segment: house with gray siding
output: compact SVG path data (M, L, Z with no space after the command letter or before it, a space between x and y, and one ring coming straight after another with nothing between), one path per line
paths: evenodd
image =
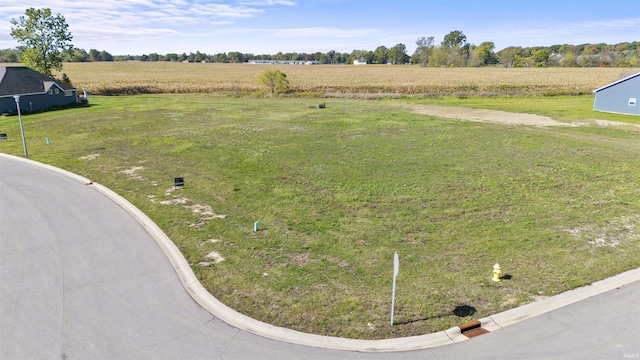
M0 114L17 114L17 106L14 96L19 95L19 101L21 112L31 112L40 111L56 107L64 107L75 103L78 101L76 88L26 67L20 66L0 67Z
M640 72L615 82L592 91L595 93L594 110L598 111L634 115L640 115L640 106L637 101L640 101Z

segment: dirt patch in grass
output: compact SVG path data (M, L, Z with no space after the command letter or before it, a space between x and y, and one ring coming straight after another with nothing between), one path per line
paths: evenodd
M160 201L160 204L167 205L185 204L186 202L187 204L188 200L187 198L175 198L173 199Z
M88 154L90 155L86 155L78 158L81 160L93 160L99 157L101 155L99 154Z
M640 221L640 216L636 214L612 219L603 226L599 226L595 224L586 225L569 230L569 232L578 238L587 240L589 244L597 248L615 248L627 240L638 236L635 230L636 226Z
M215 251L211 251L204 257L209 260L210 260L214 263L218 263L224 261L225 259L219 253Z
M183 205L184 208L190 211L190 212L199 216L198 220L192 222L188 222L189 227L194 228L200 228L204 226L209 220L218 219L225 219L227 215L221 214L216 214L210 205L196 204L186 205L191 201L185 197L180 197L178 198L172 198L174 199L160 201L159 203L163 205ZM151 202L155 202L155 197L149 199Z
M521 113L517 113L495 110L470 108L450 106L423 104L398 104L397 106L412 110L416 113L424 115L434 116L442 118L481 122L497 123L511 125L523 125L545 127L573 127L589 125L589 122L575 122L569 123L555 120L550 117L532 114ZM599 126L622 126L640 129L640 125L614 121L598 119L586 119Z
M118 173L123 174L129 178L141 180L142 178L141 176L136 174L137 171L144 169L144 166L133 166L133 167L119 171Z
M399 104L398 106L409 109L419 114L434 116L443 118L456 119L481 122L487 122L514 125L545 126L580 126L577 124L565 123L557 121L549 117L531 114L515 113L493 110L465 108L436 105L412 104Z
M225 219L227 215L213 213L212 206L208 205L195 204L193 205L186 206L184 207L192 211L193 213L198 214L205 216L205 219Z
M309 256L309 252L302 252L304 253L299 253L289 254L289 262L290 264L294 264L299 266L303 266L307 263Z

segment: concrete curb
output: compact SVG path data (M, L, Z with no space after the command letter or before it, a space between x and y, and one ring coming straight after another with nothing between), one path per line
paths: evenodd
M0 153L0 158L2 156L37 166L62 175L85 185L89 185L116 203L137 220L155 240L169 259L185 289L195 301L216 317L230 325L244 331L275 340L299 345L360 352L389 352L419 350L468 340L458 326L436 333L410 337L379 340L361 340L315 335L278 327L250 318L226 306L207 291L198 280L184 257L175 245L155 223L131 203L108 188L68 171L21 157ZM532 303L485 318L480 319L481 327L489 331L494 331L519 322L636 281L640 281L640 267L590 285L569 291L556 296Z
M22 162L31 165L38 166L45 169L59 174L88 186L93 183L90 180L86 178L76 174L44 163L42 163L22 157L7 154L3 153L0 153L0 157L3 157Z
M600 281L595 282L590 285L578 288L538 301L485 318L487 325L487 330L502 328L519 322L577 302L620 287L633 282L640 281L640 267Z

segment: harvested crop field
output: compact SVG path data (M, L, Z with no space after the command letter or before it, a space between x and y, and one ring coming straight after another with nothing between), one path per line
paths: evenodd
M268 68L276 68L286 73L293 93L312 93L323 96L348 96L354 94L360 96L434 95L455 94L483 95L492 94L532 94L559 95L590 94L592 90L628 75L629 69L611 68L422 68L415 65L373 65L361 66L339 65L282 65L276 66L241 64L185 63L159 62L123 62L64 63L64 70L77 88L85 88L92 94L115 95L159 93L210 93L214 92L241 93L260 91L257 81L258 76Z

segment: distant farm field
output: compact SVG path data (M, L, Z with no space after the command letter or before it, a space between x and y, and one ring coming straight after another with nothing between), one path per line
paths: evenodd
M451 94L484 95L503 94L568 95L589 94L595 89L632 73L631 69L611 68L423 68L413 65L368 65L364 66L342 65L284 65L276 66L241 64L185 63L159 62L99 62L95 63L64 63L64 70L77 88L85 88L92 94L115 95L162 93L210 93L214 92L243 93L260 91L257 81L258 75L268 68L275 68L285 72L291 85L291 91L297 93L310 93L325 96L347 96L352 94L385 96L394 95L442 95Z

